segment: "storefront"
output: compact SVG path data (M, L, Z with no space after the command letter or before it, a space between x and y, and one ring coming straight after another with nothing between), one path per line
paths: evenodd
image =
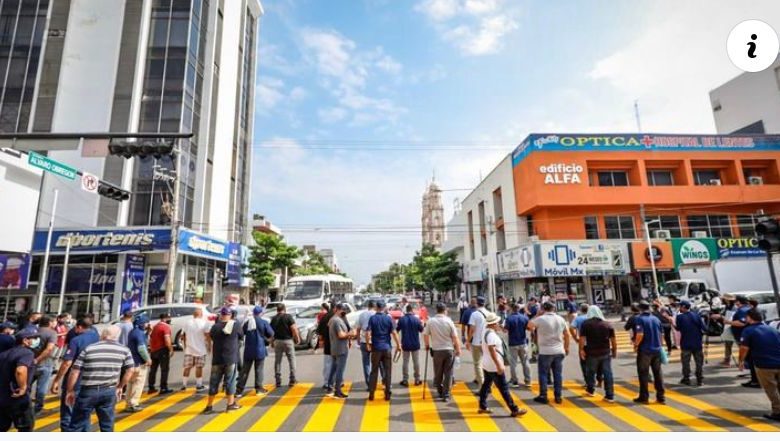
M498 292L508 298L528 300L529 293L534 294L528 288L533 285L529 282L537 277L540 272L537 257L537 245L525 245L503 251L497 254L498 264L498 273L497 278Z
M633 280L628 280L621 282L628 285L629 296L623 296L624 307L635 301L649 298L653 284L653 268L655 269L659 285L663 285L665 281L672 280L678 277L676 270L674 255L671 242L663 241L653 241L649 249L647 242L631 242L631 262L635 271Z
M488 282L487 265L480 261L471 261L463 264L463 280L465 288L465 293L468 299L474 298L478 296L484 296L489 291L488 286Z

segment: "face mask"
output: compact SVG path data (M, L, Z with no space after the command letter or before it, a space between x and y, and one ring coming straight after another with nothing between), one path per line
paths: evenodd
M40 345L40 340L39 338L35 338L31 340L30 348L33 349L37 349Z

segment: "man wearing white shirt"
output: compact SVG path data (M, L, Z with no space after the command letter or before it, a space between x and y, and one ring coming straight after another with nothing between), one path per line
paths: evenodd
M477 310L473 312L470 316L468 324L469 329L466 345L467 349L471 350L475 377L475 382L481 387L485 379L481 365L481 361L483 357L482 344L482 340L486 327L486 317L489 312L485 307L486 302L484 297L477 297Z
M505 358L507 354L507 350L502 339L498 334L500 317L494 313L488 312L485 318L485 330L482 336L482 341L481 345L484 356L481 361L480 367L484 372L484 380L479 393L479 414L489 414L493 411L487 407L487 399L490 394L492 384L496 385L510 411L513 418L525 414L527 410L518 408L510 393L505 374Z
M536 330L539 351L538 364L538 377L540 393L533 401L548 404L547 389L549 372L552 368L554 383L554 397L557 404L562 403L562 370L564 358L569 354L569 328L565 320L555 312L555 306L550 302L545 302L542 307L544 314L533 319L528 325L528 329L532 331Z
M182 390L186 390L191 369L195 366L196 388L197 392L205 389L202 379L203 375L203 371L209 347L209 340L208 333L211 326L210 322L202 317L202 310L197 307L193 313L193 317L187 321L182 329L182 343L184 347L184 359L182 380L183 382Z

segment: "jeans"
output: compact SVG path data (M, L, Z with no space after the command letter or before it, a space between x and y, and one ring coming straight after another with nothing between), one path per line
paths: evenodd
M49 388L53 367L52 365L41 365L36 368L34 380L36 383L35 403L34 410L36 414L43 409L46 394Z
M72 421L74 413L74 408L67 405L65 401L67 389L67 384L69 372L62 381L61 387L60 406L60 428L61 432L69 432L74 431L72 428ZM74 388L75 395L79 397L80 391L80 382L77 382ZM91 431L91 421L87 418L87 431Z
M34 429L34 417L32 403L28 395L26 400L22 400L7 406L0 406L0 432L8 432L13 426L19 432L32 432Z
M660 401L664 400L664 396L665 392L663 380L663 373L661 367L661 357L660 352L652 353L639 352L637 356L637 370L640 384L639 399L646 402L649 398L649 375L651 369L652 371L656 393L656 398Z
M595 389L597 376L598 373L602 374L604 383L605 393L605 397L609 399L614 399L614 383L613 374L611 366L611 355L606 355L604 356L587 356L585 362L586 369L585 374L585 378L587 390L592 393Z
M681 354L682 370L682 375L683 379L688 380L690 379L691 371L691 365L690 367L691 358L693 357L695 365L695 375L698 382L703 381L703 368L704 356L702 350L693 351L687 350L682 350Z
M510 410L514 412L518 409L509 391L509 387L504 374L499 375L497 372L491 372L484 370L484 381L479 392L479 409L487 409L487 398L490 393L492 384L495 383L505 402Z
M389 349L384 351L375 350L371 352L371 371L369 381L369 393L373 394L376 389L380 366L384 367L383 382L386 396L390 395L392 371L392 351Z
M348 353L345 353L340 355L335 356L331 356L331 371L329 378L332 382L332 386L333 386L337 394L343 394L342 387L344 377L344 373L346 368Z
M151 353L152 362L148 376L149 380L149 390L154 389L158 367L160 370L160 390L168 389L168 378L170 366L170 354L167 348L165 348Z
M441 398L448 398L450 395L450 391L452 384L452 378L454 359L454 350L434 350L432 359L433 363L434 379L434 384Z
M332 381L332 373L333 357L329 354L324 354L323 363L323 368L322 372L324 384L325 388L333 386Z
M97 412L100 430L102 432L113 432L114 428L114 408L116 401L116 387L112 386L106 387L94 387L86 388L82 387L77 397L73 410L73 418L71 422L71 431L76 432L88 432L90 429L90 419L93 411Z
M263 388L264 374L264 357L263 359L245 360L244 361L240 371L237 387L236 389L239 394L244 394L249 375L254 364L254 387L256 391L258 391Z
M127 385L126 398L128 406L135 407L140 405L140 401L149 371L149 367L145 365L141 365L136 367Z
M225 385L227 395L235 395L236 391L237 373L237 369L236 364L220 364L218 365L212 365L209 382L209 395L212 396L216 395L219 389L220 382L224 380L224 387Z
M419 356L420 350L414 351L403 351L403 366L402 379L407 382L409 378L408 369L409 371L409 360L411 357L413 364L414 374L414 378L415 382L420 382L420 363Z
M290 382L294 382L296 377L295 373L296 369L296 365L294 344L293 340L274 340L275 360L275 378L277 385L281 384L282 355L286 356L289 365L290 373L290 377L289 375Z
M371 353L367 349L366 343L361 342L360 345L361 359L364 378L366 384L368 385L369 383L371 367Z
M526 343L525 345L508 346L509 353L510 369L510 377L512 382L514 383L518 382L517 369L518 364L521 364L523 371L524 380L525 384L530 385L531 381L531 368L529 360L529 347Z
M562 397L562 370L564 357L564 354L547 355L543 354L539 354L538 359L538 374L540 397L547 398L548 376L551 368L552 370L554 385L554 397L557 399Z
M579 361L583 377L587 382L587 366L586 361L579 357ZM602 371L600 366L597 367L596 376L596 381L600 383L604 380L604 375Z

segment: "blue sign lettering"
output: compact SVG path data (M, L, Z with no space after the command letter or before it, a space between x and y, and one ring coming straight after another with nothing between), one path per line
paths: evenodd
M51 254L64 254L70 239L71 253L76 254L111 252L136 251L164 250L170 247L171 239L171 230L167 228L133 228L69 230L57 230L53 231L51 243ZM33 254L41 254L45 252L48 231L43 229L35 231L33 243Z

